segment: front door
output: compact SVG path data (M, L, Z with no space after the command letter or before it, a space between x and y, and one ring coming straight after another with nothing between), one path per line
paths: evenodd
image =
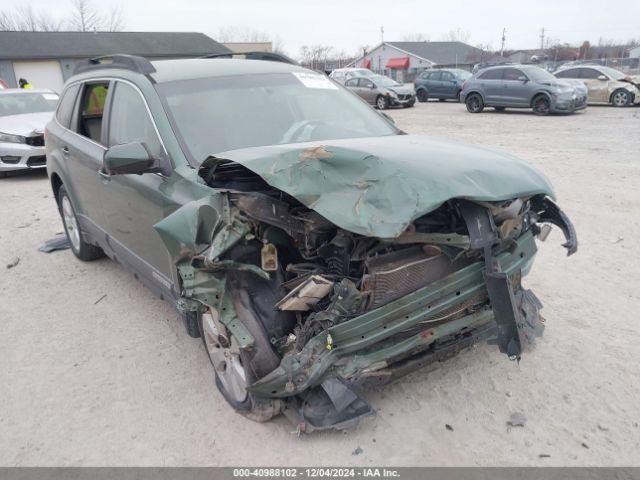
M503 72L502 88L503 86L502 97L505 104L516 106L529 106L530 104L532 88L528 78L521 70L514 68L505 68Z
M358 86L361 97L365 99L369 104L375 104L377 95L375 87L372 81L368 79L364 78L360 78L359 81L359 86Z
M70 179L67 183L77 216L83 229L101 238L101 231L106 227L98 194L101 186L101 177L98 171L101 169L103 156L106 149L103 134L103 117L105 104L111 82L103 82L89 82L81 86L80 99L75 105L68 132L63 135L61 149L64 160L66 173Z
M583 67L584 68L580 68L580 79L584 82L588 89L588 103L608 103L609 99L609 91L608 87L609 81L608 77L596 69ZM601 79L601 77L605 77L605 79Z
M175 210L178 206L171 201L170 193L173 188L171 179L161 174L147 173L141 175L133 174L103 176L101 194L102 206L109 236L108 243L117 256L131 267L149 283L154 284L169 293L175 280L175 273L171 260L164 244L153 226ZM137 88L123 81L115 81L108 109L107 147L136 141L143 143L153 158L169 163L168 156L160 139L141 93Z
M502 76L503 68L493 68L486 71L479 76L478 79L480 81L481 89L484 93L485 104L500 105L504 103L502 100Z

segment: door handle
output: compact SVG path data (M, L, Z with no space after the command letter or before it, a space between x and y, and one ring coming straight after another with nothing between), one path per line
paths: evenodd
M70 151L68 147L67 146L63 146L61 150L62 150L63 155L68 156L70 153Z
M101 169L100 170L99 168L98 173L102 178L103 181L107 181L107 182L111 180L111 175L105 172Z

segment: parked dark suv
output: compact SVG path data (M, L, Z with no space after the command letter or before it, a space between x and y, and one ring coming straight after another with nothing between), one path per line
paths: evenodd
M496 336L499 350L515 360L541 331L540 301L520 284L535 259L537 237L556 223L564 232L569 255L578 246L572 224L554 202L551 184L539 171L514 157L425 137L402 134L389 119L325 76L284 62L226 59L193 59L150 62L139 57L115 56L91 61L67 82L54 120L47 127L46 146L49 177L74 255L85 262L106 254L130 270L161 297L171 302L184 320L189 335L203 339L220 392L234 409L251 419L265 421L285 410L301 428L344 428L372 410L353 387L391 380L430 362L442 360L482 339Z
M461 101L465 102L469 113L479 113L487 106L500 110L507 108L531 108L537 115L545 115L556 112L561 113L569 113L586 108L587 104L587 92L585 87L578 82L570 80L560 80L541 68L531 65L510 65L491 67L482 70L464 82L461 94Z
M435 98L441 101L452 99L458 100L464 81L471 77L471 73L467 71L459 69L435 69L422 72L416 79L414 83L417 97L420 102L425 102L430 98Z

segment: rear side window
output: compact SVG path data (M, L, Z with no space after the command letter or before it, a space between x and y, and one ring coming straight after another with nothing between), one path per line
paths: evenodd
M71 118L73 111L73 109L78 91L79 91L80 85L76 84L67 88L62 97L59 103L58 108L56 114L56 118L59 123L66 128L69 128Z
M152 157L158 159L163 157L163 150L144 102L139 92L127 83L117 82L114 92L109 115L108 146L123 144L133 142L139 142L144 143Z
M350 87L356 87L358 83L358 79L356 78L354 79L350 79L345 82L345 86Z
M105 103L109 87L109 83L93 83L86 84L81 98L80 110L78 121L78 133L100 144L102 143L101 139L102 123Z
M579 69L570 69L562 71L556 73L555 76L558 78L571 78L575 79L580 78L579 73Z
M429 77L429 80L434 81L440 81L442 72L438 71L436 72L432 72Z
M488 70L481 74L478 78L482 79L483 80L495 80L502 79L502 75L503 69L490 69L492 70Z
M359 86L365 88L372 88L374 85L372 81L367 79L362 78L360 79L359 80Z

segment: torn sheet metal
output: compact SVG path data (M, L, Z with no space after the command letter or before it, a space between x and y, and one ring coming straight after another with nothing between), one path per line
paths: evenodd
M249 148L215 154L220 158L225 158L241 164L259 175L272 186L289 194L341 228L355 233L382 238L396 238L417 218L434 210L450 198L463 198L480 201L499 201L539 194L554 195L551 185L544 175L526 163L510 155L433 139L423 136L396 135L383 137L341 140Z

